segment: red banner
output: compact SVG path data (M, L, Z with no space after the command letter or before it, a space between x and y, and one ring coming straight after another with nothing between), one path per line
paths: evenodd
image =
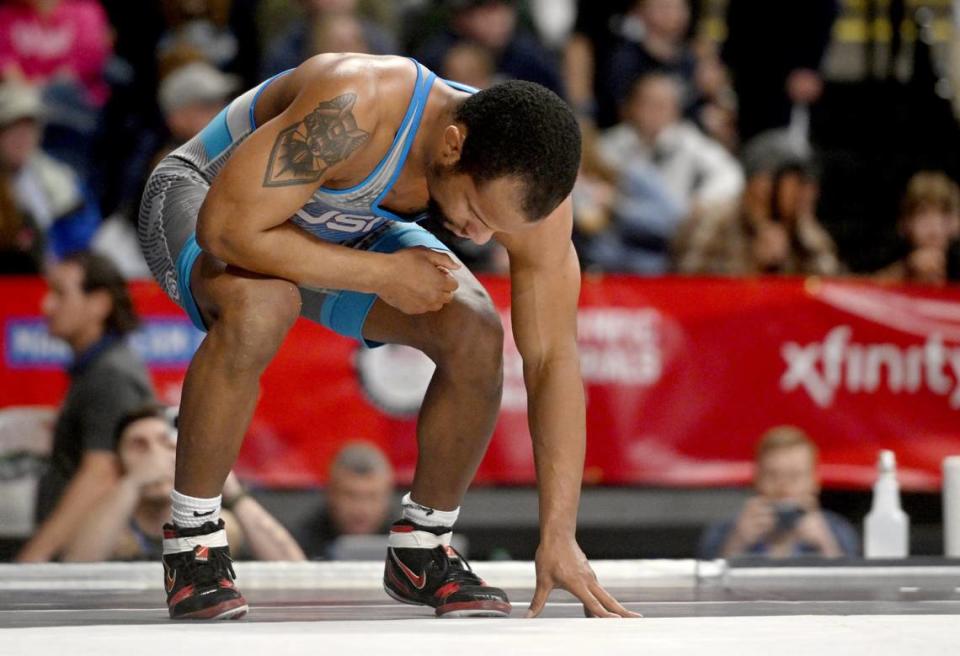
M881 287L857 281L797 280L642 279L608 278L584 281L579 321L580 352L588 401L588 446L585 478L588 483L687 486L735 485L749 482L754 444L765 430L780 424L798 424L818 442L825 486L862 487L872 483L877 450L891 447L898 455L902 485L909 489L937 489L941 459L960 450L960 290ZM402 482L411 480L416 457L415 414L433 367L419 352L393 345L370 351L308 322L299 322L264 377L262 397L238 464L240 474L270 487L322 484L330 460L344 442L361 438L378 444L391 456ZM3 364L0 374L0 406L53 405L59 401L67 384L61 368L68 357L65 347L47 336L37 310L45 286L39 280L0 280ZM146 320L134 343L150 365L159 396L169 403L177 402L187 362L202 337L154 284L134 284L135 301ZM505 388L500 421L476 481L489 484L528 484L535 481L520 361L508 329L505 350ZM508 281L486 277L485 283L509 326Z

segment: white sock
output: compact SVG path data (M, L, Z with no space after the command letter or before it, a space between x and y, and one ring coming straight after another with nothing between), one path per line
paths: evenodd
M221 495L211 498L197 498L182 494L174 490L171 494L173 523L177 526L183 528L198 527L207 522L217 523L220 517Z
M403 498L401 503L402 507L402 518L420 526L429 527L445 527L452 528L458 517L460 509L459 507L450 511L442 511L427 507L417 503L411 499L411 494L407 493Z

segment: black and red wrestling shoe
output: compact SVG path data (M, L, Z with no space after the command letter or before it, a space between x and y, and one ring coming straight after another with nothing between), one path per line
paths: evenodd
M233 569L223 519L216 523L208 522L199 527L184 529L171 524L164 525L163 556L167 601L170 619L239 619L248 612L248 604L233 582L236 577Z
M399 602L434 607L437 617L508 617L512 608L503 590L489 586L473 572L468 563L450 544L452 533L448 528L420 527L404 519L392 525L384 576L384 587L387 594Z

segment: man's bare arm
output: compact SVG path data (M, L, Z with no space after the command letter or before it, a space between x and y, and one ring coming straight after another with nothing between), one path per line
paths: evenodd
M512 289L512 326L518 348L523 359L524 378L528 394L528 417L533 443L539 492L541 542L537 554L537 586L530 609L530 615L538 615L553 587L564 588L579 598L588 614L601 617L632 616L600 585L576 541L575 535L586 442L585 402L576 339L576 316L580 285L579 264L570 239L572 228L571 202L568 198L555 212L535 227L513 235L497 235L510 254Z
M70 481L54 510L16 557L18 562L44 562L55 558L72 540L78 527L87 519L88 514L113 486L118 478L116 456L112 451L88 451L83 457L78 471Z
M359 253L316 239L289 223L289 218L306 203L317 189L367 143L377 118L370 106L376 83L372 75L357 71L350 75L338 74L337 64L321 60L310 60L292 73L289 83L303 89L286 110L256 130L237 148L212 184L199 214L197 234L201 248L227 263L253 272L320 287L341 287L348 276L355 290L372 291L375 283L367 277L370 269L363 261L372 258L374 254ZM313 117L324 113L324 108L345 98L352 100L339 117L340 122L364 123L363 135L347 139L335 132L330 135ZM303 152L296 151L299 145L307 145Z
M388 255L347 248L319 240L288 222L325 181L339 178L374 141L379 120L376 75L357 64L344 64L335 58L317 57L302 64L287 82L302 90L286 110L257 129L238 147L213 182L198 216L197 236L200 247L231 266L313 287L346 289L377 294L405 312L419 312L438 309L451 298L457 282L442 270L459 268L447 255L423 249ZM367 171L354 171L354 177L363 177ZM368 152L365 161L376 160Z

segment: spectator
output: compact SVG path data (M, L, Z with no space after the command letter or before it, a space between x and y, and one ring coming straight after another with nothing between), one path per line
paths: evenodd
M136 326L138 321L123 278L109 261L97 255L78 253L52 267L48 275L49 290L42 302L50 334L65 341L76 356L70 368L71 383L56 422L51 462L38 487L37 516L39 529L17 557L22 561L48 561L60 555L88 514L110 489L116 480L117 460L114 450L114 431L119 421L126 413L152 399L153 393L146 369L124 339Z
M398 53L398 47L395 37L377 23L359 15L357 0L300 0L304 15L303 19L294 21L287 30L269 43L261 68L261 75L265 78L295 67L311 56L324 52L365 52L381 55ZM337 24L332 27L328 24L332 22Z
M842 270L833 240L814 214L820 186L808 161L794 159L781 163L775 171L757 170L748 178L746 190L740 203L732 208L718 208L699 217L688 226L677 240L678 268L685 273L715 275L745 275L768 274L799 275L838 275Z
M487 88L495 83L495 63L490 52L481 46L468 42L464 42L451 47L445 55L442 66L439 70L443 78L455 81L480 89Z
M518 16L515 0L452 0L447 3L450 7L451 17L448 28L427 42L418 54L418 59L425 65L435 71L442 70L443 62L449 50L462 41L470 42L489 50L496 63L496 71L499 76L509 79L518 79L536 82L564 97L564 89L559 69L549 52L543 48L532 34L517 27Z
M157 43L157 56L163 78L164 69L170 70L183 63L181 58L184 52L192 52L193 57L200 58L220 69L240 75L249 86L256 83L259 55L258 33L255 20L257 0L160 0L167 28Z
M40 148L41 128L41 101L36 89L17 83L5 83L0 86L0 179L10 197L7 211L17 229L20 251L33 253L38 260L42 252L58 259L87 248L100 220L99 213L85 186L70 167L52 158Z
M654 275L665 273L670 269L670 245L685 219L719 205L732 203L743 189L743 175L737 162L724 148L704 135L693 125L680 119L680 87L675 78L663 73L649 73L637 81L624 109L625 121L602 134L599 148L606 165L619 173L618 191L613 210L614 222L610 229L600 234L585 247L588 258L605 270Z
M957 280L957 272L948 267L951 257L951 250L960 235L960 187L942 172L919 172L910 179L902 202L899 224L899 230L904 242L906 253L902 258L876 274L877 279L889 282L911 282L942 286L949 280Z
M11 186L8 177L0 174L0 275L26 275L39 273L43 257L41 236L34 225L19 211L13 198Z
M205 62L193 62L174 70L161 83L158 95L158 99L170 137L169 143L154 158L155 162L184 143L203 129L223 108L238 89L241 83L237 77L225 74Z
M855 529L839 515L820 508L818 501L820 484L817 472L818 460L817 447L802 430L787 425L769 430L758 444L756 454L755 489L757 494L746 502L736 519L722 522L709 526L704 533L700 548L700 557L706 559L758 556L781 558L800 556L816 556L828 558L859 556L859 540Z
M612 218L612 212L617 193L617 172L605 163L599 152L599 135L597 130L588 119L580 118L580 124L582 139L582 154L580 168L572 194L574 221L574 242L578 247L578 251L584 251L590 239L607 229ZM585 251L581 259L589 265Z
M236 76L225 74L204 61L193 61L171 72L162 82L158 94L158 101L162 111L168 135L167 141L148 160L148 171L162 158L194 136L220 112L241 83ZM110 258L127 278L152 278L143 256L136 233L137 212L126 204L105 220L93 238L92 249ZM144 146L155 141L147 136ZM147 174L145 169L141 174L141 180L145 179ZM142 189L142 182L138 186Z
M576 0L576 19L573 32L563 48L564 79L570 102L579 115L590 120L600 127L606 127L617 122L617 107L608 88L608 73L610 69L610 58L618 43L614 28L619 22L619 17L634 4L636 0L608 0L602 4L591 0Z
M837 0L730 0L727 13L728 36L721 54L732 72L734 86L739 102L739 128L741 139L745 141L769 129L785 127L792 122L806 123L806 110L819 99L824 89L820 69L837 12Z
M163 525L170 522L175 460L176 432L168 417L168 410L162 406L147 405L125 416L116 427L116 450L120 466L119 484L104 499L93 516L74 539L64 557L69 561L136 560L151 560L162 556ZM225 526L235 553L243 553L244 547L256 560L304 560L303 553L288 532L251 497L245 491L231 472L224 487L223 501Z
M45 145L48 150L77 168L84 176L89 162L88 153L96 129L99 111L107 100L109 89L104 78L104 69L111 52L110 28L105 13L96 0L17 0L0 4L0 75L6 81L28 83L41 91L47 106L48 129L45 135Z
M617 106L625 103L632 92L632 85L636 79L650 72L659 72L671 75L682 82L682 105L683 109L692 108L696 104L698 95L695 85L697 63L694 53L687 43L690 18L688 0L637 0L621 22L618 43L614 48L606 76L608 88Z
M328 559L332 557L334 543L340 536L353 535L385 535L389 528L389 514L394 484L392 468L382 451L370 444L355 441L343 447L336 457L329 471L326 504L305 526L299 541L309 559Z

